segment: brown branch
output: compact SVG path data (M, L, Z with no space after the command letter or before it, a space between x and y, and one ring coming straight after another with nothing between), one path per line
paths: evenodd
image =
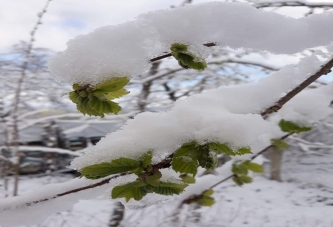
M326 63L321 67L319 71L318 71L314 74L304 81L299 85L289 92L279 100L272 106L268 108L260 114L264 116L271 113L276 112L281 109L284 104L285 104L292 98L296 95L303 90L313 82L323 75L325 75L331 72L331 68L333 67L333 59L332 59Z
M306 3L298 1L273 1L271 2L262 2L254 4L254 7L258 8L275 7L300 7L317 8L333 8L333 4L327 3Z
M304 89L310 84L321 76L326 74L330 72L330 70L333 66L333 59L331 59L318 70L315 74L311 76L294 89L286 94L286 95L279 100L272 106L261 112L261 116L264 116L270 113L278 111L282 106L297 94ZM109 178L88 186L78 188L58 194L51 198L39 200L40 201L34 201L24 204L30 206L34 204L46 201L77 192L85 190L94 188L108 183L113 179L122 176L128 175L128 173L121 173L123 174L116 175ZM169 168L171 165L173 154L171 154L160 162L152 166L154 169L158 169ZM260 152L254 156L252 160L269 149L273 145L270 145ZM219 184L233 177L234 176L230 176L226 179L223 179ZM291 135L288 134L283 137L281 137L282 139L286 138ZM211 186L215 188L215 185Z

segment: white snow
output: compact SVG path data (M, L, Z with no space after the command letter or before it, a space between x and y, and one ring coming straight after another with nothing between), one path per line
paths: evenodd
M109 134L93 147L84 155L74 160L70 166L75 169L80 169L86 166L98 163L105 162L121 157L137 158L149 150L153 150L156 163L185 143L193 140L203 143L207 141L213 141L230 144L236 147L245 146L251 146L255 148L260 138L268 135L272 138L281 137L276 121L270 122L265 120L260 116L260 112L271 106L284 95L317 71L324 62L319 60L314 54L302 59L298 65L289 65L267 78L262 79L256 83L228 86L210 90L198 95L194 95L184 100L178 100L171 111L159 113L143 113L136 116L133 120L129 120L119 131ZM295 112L307 116L309 121L316 121L331 112L328 106L333 95L330 91L331 84L320 93L320 89L315 89L311 94L306 93L300 97L312 95L313 93L318 92L311 100L321 99L321 101L313 101L313 106L306 102L306 98L300 98L301 103L297 105L298 98L284 109L279 119L285 116L289 120L296 120L286 116L285 112ZM326 109L318 116L318 107ZM318 97L325 96L325 98Z
M235 48L248 48L280 54L288 54L295 53L307 48L327 45L332 41L333 33L330 22L333 18L333 13L329 12L318 15L312 15L306 18L294 19L278 14L257 9L247 4L240 3L213 2L201 4L191 5L174 9L166 9L143 14L135 20L119 25L102 27L89 34L79 36L68 42L66 51L57 54L49 61L49 70L60 80L68 83L97 84L108 78L123 76L131 77L145 72L149 65L149 59L169 51L171 44L178 42L188 44L190 48L205 56L209 51L201 45L207 42L216 42L219 46Z

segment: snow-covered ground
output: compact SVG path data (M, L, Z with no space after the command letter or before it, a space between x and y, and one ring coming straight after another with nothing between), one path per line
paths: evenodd
M181 211L177 210L178 201L165 202L139 209L126 209L125 216L121 226L126 227L150 227L157 226L162 227L173 226L228 227L294 227L298 226L307 227L328 227L333 226L333 182L332 178L333 168L333 151L327 148L326 151L310 152L305 153L297 151L285 153L283 167L283 183L268 180L266 175L255 175L253 183L242 187L235 186L232 181L226 182L216 189L214 196L217 202L213 207L204 207L194 210L187 206L183 207ZM72 210L55 214L37 227L98 227L107 226L115 204L112 200L95 200L80 201ZM26 176L22 177L20 187L20 194L31 192L45 184L65 181L70 179L72 175L63 175L65 176L32 178ZM195 222L195 213L200 213L200 220ZM0 187L0 198L3 198L3 187ZM173 221L178 217L179 218L177 224Z

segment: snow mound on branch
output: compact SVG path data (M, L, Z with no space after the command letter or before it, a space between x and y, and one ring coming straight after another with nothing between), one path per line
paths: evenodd
M312 15L306 18L295 19L274 13L257 9L247 4L240 3L212 2L171 9L161 10L144 14L140 16L135 20L115 26L108 26L100 28L91 33L77 37L69 41L67 50L56 55L49 61L49 67L52 73L60 80L67 83L96 84L113 77L126 76L130 77L144 73L149 66L150 59L169 51L171 44L176 43L184 43L190 45L190 49L203 57L207 56L209 50L201 45L208 42L216 42L219 46L235 48L248 48L267 51L280 54L291 54L307 48L326 45L330 42L333 36L333 29L331 29L333 18L333 12L317 15Z
M17 226L21 226L23 225L28 226L42 222L53 213L69 209L80 200L85 199L92 199L97 197L104 193L110 186L108 184L89 190L85 190L67 195L59 198L53 199L52 198L56 195L76 188L88 186L96 182L85 179L74 179L67 182L55 184L51 184L44 186L39 189L25 195L5 199L0 201L0 225L4 227ZM37 203L31 201L41 201L42 199L43 202ZM43 200L51 199L49 201L44 201Z
M185 142L196 141L203 143L211 141L230 144L235 147L248 146L256 148L261 137L277 138L282 135L277 123L282 117L287 120L294 120L286 113L296 113L304 115L303 119L310 122L326 116L331 110L327 109L333 94L332 85L322 88L309 91L300 97L295 96L295 101L283 108L281 114L276 115L276 120L271 122L263 119L260 113L270 106L318 70L323 62L314 55L302 59L298 65L290 65L275 73L268 78L263 79L256 83L223 87L207 91L202 94L194 95L184 100L178 100L173 109L167 112L157 113L143 113L138 115L119 130L106 136L95 146L90 148L86 154L73 160L71 167L75 169L82 169L83 167L103 162L107 162L117 158L124 157L135 159L152 149L154 153L154 161L158 162L177 149ZM305 97L314 95L315 99L319 97L322 101L308 103ZM312 107L324 108L326 110L319 115L318 110ZM302 104L297 103L300 99Z

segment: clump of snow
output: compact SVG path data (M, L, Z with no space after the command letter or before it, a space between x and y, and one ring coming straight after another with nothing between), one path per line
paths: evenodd
M240 48L248 48L268 51L274 53L289 54L297 52L307 48L326 45L332 41L333 31L330 27L333 16L332 12L316 15L312 15L306 18L294 19L278 14L257 9L247 4L222 2L212 2L171 9L161 10L144 14L140 16L135 20L119 25L102 27L89 34L76 37L68 42L66 51L57 54L49 61L49 67L52 73L60 80L67 83L96 84L113 77L127 76L131 77L145 72L149 66L149 59L169 51L170 46L174 43L184 43L189 45L190 49L206 58L208 51L201 45L208 42L214 42L223 47Z
M291 121L296 122L302 125L310 125L320 120L325 118L331 114L333 110L330 104L333 99L333 83L329 83L328 85L322 87L309 89L301 93L293 99L283 106L283 107L278 113L271 116L270 119L271 122L277 122L281 119L283 119Z
M193 140L202 143L212 141L229 144L236 147L247 146L254 146L260 137L267 135L272 138L280 137L281 133L276 122L270 122L263 119L260 112L266 109L318 70L323 62L313 55L302 59L298 65L290 65L276 72L272 76L263 79L256 83L230 86L210 90L198 95L194 95L184 100L178 100L171 111L159 113L143 113L138 115L119 130L106 136L95 146L90 148L86 154L75 159L71 164L71 168L78 169L97 163L107 162L120 157L137 158L149 150L153 150L155 163L162 160L166 155L172 153L184 143ZM333 94L327 93L330 89L326 88L326 98L322 100L320 105L329 104L328 100ZM293 111L301 111L297 104L291 104ZM318 116L316 112L307 116L317 115L316 120L326 114ZM310 106L302 111L315 111ZM297 103L297 98L291 103ZM310 100L318 98L313 96ZM286 112L291 112L289 107Z

